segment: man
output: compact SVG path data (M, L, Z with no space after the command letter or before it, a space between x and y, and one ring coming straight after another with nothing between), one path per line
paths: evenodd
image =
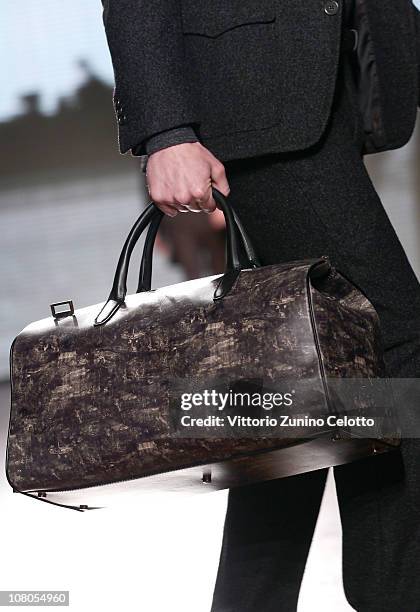
M249 233L263 264L328 254L333 264L365 292L380 315L389 377L420 378L420 286L364 168L363 154L403 146L412 134L417 112L420 45L417 35L419 14L410 0L314 0L297 3L272 0L104 0L104 21L115 73L115 107L118 120L120 151L147 156L147 183L152 200L170 217L184 211L213 212L212 184L229 197ZM401 445L400 466L394 454L334 468L343 527L343 579L348 602L361 612L420 611L420 506L419 441L406 438ZM300 584L325 483L326 469L303 475L230 490L212 612L289 612L296 609Z

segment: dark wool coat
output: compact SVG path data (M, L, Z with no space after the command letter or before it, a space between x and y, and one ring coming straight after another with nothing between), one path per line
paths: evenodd
M249 157L272 152L287 152L305 149L320 140L328 120L336 81L342 28L343 11L342 0L306 0L302 2L287 2L280 0L103 0L103 17L115 75L114 103L118 122L120 151L124 153L159 132L187 124L194 127L203 144L222 160ZM406 143L413 131L417 111L420 46L417 30L420 26L419 13L410 0L355 0L355 27L359 31L358 57L360 69L359 86L360 108L364 119L365 139L364 152L369 153L399 147Z

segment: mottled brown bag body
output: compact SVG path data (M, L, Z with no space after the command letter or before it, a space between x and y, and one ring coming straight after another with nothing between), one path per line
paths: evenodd
M7 452L7 475L12 488L24 492L75 489L171 472L185 485L202 485L204 468L204 481L216 488L282 476L340 463L390 448L396 443L377 425L374 438L356 436L349 430L340 430L344 441L332 441L338 428L298 428L292 437L255 436L233 437L176 437L169 403L174 381L181 382L219 380L234 384L242 380L263 380L269 385L293 379L306 413L333 414L337 411L331 379L374 379L384 376L378 316L367 298L323 258L264 266L251 265L245 268L233 257L224 274L125 296L125 277L133 243L156 213L151 204L133 229L122 255L110 298L101 311L101 304L81 309L66 317L51 317L31 324L16 337L11 350L12 402ZM224 202L228 231L228 249L238 249L238 228ZM354 414L363 415L367 405L354 399Z

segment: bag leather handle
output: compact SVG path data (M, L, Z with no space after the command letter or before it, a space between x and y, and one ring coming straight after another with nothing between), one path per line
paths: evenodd
M151 291L152 269L152 262L154 246L159 227L164 215L158 208L156 211L150 223L146 237L139 272L139 279L136 293ZM243 247L245 256L241 264L241 268L247 268L258 267L261 265L244 227L237 215L236 211L232 209L236 231Z
M147 226L153 221L158 225L162 218L163 214L152 201L139 217L133 226L125 242L119 258L111 291L107 300L94 321L94 326L99 326L108 322L124 302L127 292L127 279L130 260L132 252L138 240ZM213 196L224 214L226 226L226 268L216 287L213 300L219 300L226 296L234 284L243 266L241 262L237 227L232 209L227 203L225 198L217 189L212 188ZM150 241L144 264L145 271L148 263L147 272L145 276L146 283L149 275L151 280L151 264L152 250ZM246 238L243 242L245 249L251 249L252 257L252 267L256 267L259 263L252 248L248 237L244 234Z

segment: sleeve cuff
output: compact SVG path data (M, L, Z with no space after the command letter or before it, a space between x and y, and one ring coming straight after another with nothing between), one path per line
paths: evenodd
M150 155L162 149L180 144L198 142L198 138L192 127L188 126L182 126L177 128L171 129L157 134L146 140L144 144L138 145L132 149L132 154L136 156L145 154Z

